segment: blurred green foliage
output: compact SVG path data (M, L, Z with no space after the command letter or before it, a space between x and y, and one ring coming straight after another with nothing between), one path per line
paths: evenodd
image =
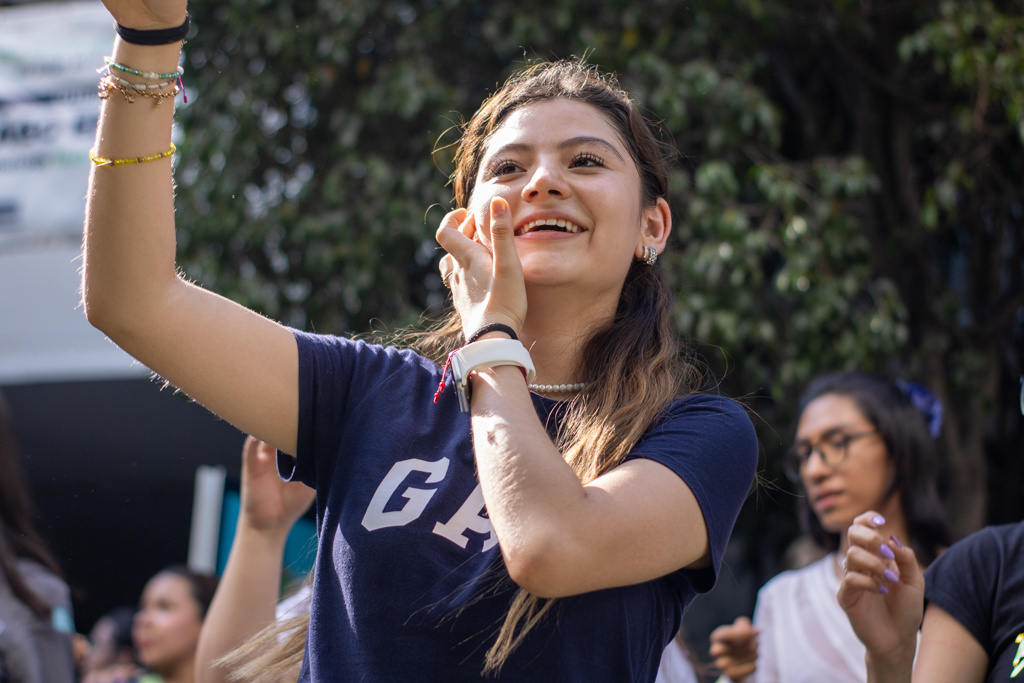
M840 368L881 371L926 383L946 404L947 499L959 531L1022 515L1024 426L1013 409L1024 341L1024 31L1019 3L732 0L684 5L666 0L575 0L372 2L364 0L229 0L192 7L197 30L186 44L186 85L192 101L178 115L186 133L177 175L180 259L189 277L293 326L335 333L365 331L376 318L396 328L443 304L433 231L451 202L447 181L458 124L513 70L529 60L581 56L616 73L681 154L670 197L676 220L674 244L663 260L678 294L674 321L687 337L698 340L724 393L743 398L755 413L764 453L764 480L744 524L774 552L794 534L788 485L779 476L778 458L790 435L796 397L812 374Z

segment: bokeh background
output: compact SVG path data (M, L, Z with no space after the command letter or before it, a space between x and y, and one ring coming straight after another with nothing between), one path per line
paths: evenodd
M178 112L177 209L179 260L188 277L292 326L344 335L412 325L444 308L434 228L451 205L448 182L459 126L510 72L534 60L578 56L615 73L679 153L671 187L676 233L663 259L676 292L675 325L707 362L711 386L748 406L761 442L761 474L740 518L720 585L686 615L698 651L712 626L751 610L756 588L776 572L798 529L793 512L796 492L778 464L791 436L796 399L810 376L837 368L879 372L926 385L944 404L942 494L957 534L1024 517L1024 425L1019 400L1024 369L1024 5L1016 2L875 0L535 1L227 0L195 3L183 63L188 101ZM0 386L12 404L45 529L79 594L79 631L110 605L134 601L145 578L165 563L185 559L194 466L217 463L236 473L242 436L195 405L148 380L143 367L75 373L74 349L64 355L67 371L4 374L5 329L17 320L22 345L33 325L0 308ZM39 284L24 267L41 241L12 238L0 243L0 305L14 306ZM6 3L0 20L30 5L50 11L56 24L71 3ZM80 231L64 231L65 263L73 263ZM73 272L64 276L64 308L74 310ZM0 135L1 162L17 141ZM21 181L0 163L4 186ZM17 101L0 100L0 124ZM91 68L102 66L103 45Z

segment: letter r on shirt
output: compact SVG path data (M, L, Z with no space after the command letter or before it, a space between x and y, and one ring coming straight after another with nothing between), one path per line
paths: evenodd
M462 548L466 547L469 539L465 535L464 531L473 531L479 534L486 534L482 549L482 553L494 547L497 543L492 524L489 519L481 514L485 505L481 487L479 483L467 499L447 523L436 522L432 532L446 538Z

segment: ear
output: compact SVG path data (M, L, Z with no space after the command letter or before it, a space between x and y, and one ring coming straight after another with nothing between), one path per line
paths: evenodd
M644 247L649 246L655 247L659 254L663 253L672 229L672 220L671 211L667 202L663 197L658 197L654 205L642 210L640 229L637 243L634 253L637 259L644 258Z

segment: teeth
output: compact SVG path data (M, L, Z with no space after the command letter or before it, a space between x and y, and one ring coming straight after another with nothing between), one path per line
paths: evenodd
M582 232L581 228L570 221L559 219L550 218L548 219L541 219L529 222L517 234L525 234L540 226L552 226L562 228L567 232L575 234Z

